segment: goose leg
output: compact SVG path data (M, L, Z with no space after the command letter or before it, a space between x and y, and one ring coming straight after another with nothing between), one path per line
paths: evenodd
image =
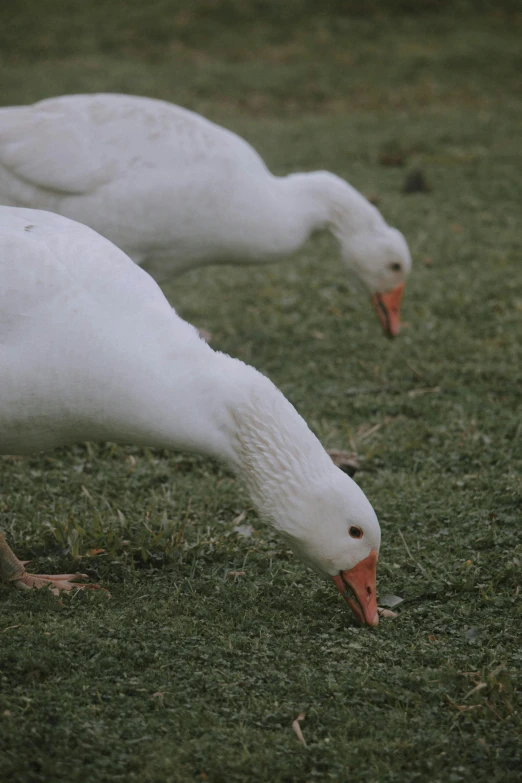
M0 531L0 582L11 584L18 589L27 589L48 587L54 595L58 595L61 590L69 591L74 589L93 588L99 587L95 585L78 584L75 582L84 580L88 577L82 573L53 575L39 574L31 574L26 571L24 564L16 556L6 542L2 533Z

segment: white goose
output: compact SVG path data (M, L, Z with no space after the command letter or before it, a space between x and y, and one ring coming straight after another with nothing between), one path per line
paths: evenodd
M324 576L331 577L362 624L377 625L376 569L381 533L375 513L361 489L334 464L294 408L268 379L244 363L212 350L190 325L177 316L154 281L111 243L84 226L55 214L0 206L0 376L3 385L0 400L0 453L23 454L84 440L106 440L197 452L222 459L242 478L259 513L280 532L298 556ZM0 534L0 579L20 587L72 588L72 575L29 575Z
M24 107L0 109L0 204L45 209L82 222L107 237L159 280L185 269L213 263L251 264L273 261L296 252L315 231L330 230L339 242L342 261L351 275L369 295L387 335L398 334L400 304L404 283L412 263L405 239L399 231L388 226L377 209L343 179L324 171L274 177L254 149L244 139L196 114L166 102L141 97L112 94L62 96Z

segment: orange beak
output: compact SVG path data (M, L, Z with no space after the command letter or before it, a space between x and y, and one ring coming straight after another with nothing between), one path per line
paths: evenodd
M400 329L400 306L404 288L404 283L402 283L395 288L387 292L374 294L370 299L384 330L385 334L390 337L396 337Z
M379 619L376 596L376 572L378 553L373 549L368 556L351 569L340 573L335 576L331 577L336 586L352 610L358 623L362 625L366 624L374 627L378 625Z

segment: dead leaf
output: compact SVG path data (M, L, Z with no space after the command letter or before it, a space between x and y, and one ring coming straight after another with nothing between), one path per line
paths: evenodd
M381 198L379 194L375 193L371 193L369 194L365 194L366 199L372 204L376 206L381 202Z
M404 600L403 598L395 595L390 594L386 594L379 599L379 603L383 606L391 609L403 602Z
M5 627L2 631L2 633L4 633L9 630L14 629L21 627L21 624L16 624L18 625L13 625Z
M244 571L229 571L227 574L227 578L229 581L233 581L237 578L241 577L246 576L246 572Z
M432 257L428 256L425 256L424 259L424 265L429 268L431 268L433 264L433 260Z
M324 340L325 338L325 336L323 332L317 331L312 331L311 334L314 339L319 340Z
M306 742L302 733L300 726L300 721L304 720L306 716L306 712L301 712L293 722L292 724L292 728L296 735L299 741L306 747Z
M348 451L333 449L327 452L334 463L338 467L344 472L352 477L360 468L360 464L356 454Z
M246 517L247 512L245 511L247 510L243 510L232 520L232 524L235 525L239 525L243 522Z
M200 338L206 342L206 343L210 343L212 341L213 337L212 333L206 329L200 328L198 331Z
M380 607L378 607L378 613L380 618L385 619L395 619L398 617L398 613L391 611L391 610Z
M92 549L87 552L88 556L96 556L105 552L106 550L103 548L96 548Z

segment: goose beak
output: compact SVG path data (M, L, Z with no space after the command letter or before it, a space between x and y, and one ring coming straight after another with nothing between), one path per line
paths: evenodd
M386 335L390 337L396 337L400 329L400 306L404 288L404 282L393 289L384 293L376 293L371 297L371 301Z
M368 556L362 560L352 569L342 572L335 576L331 577L336 586L355 615L357 622L361 625L368 625L374 627L378 625L379 619L376 596L376 572L378 553L373 549Z

